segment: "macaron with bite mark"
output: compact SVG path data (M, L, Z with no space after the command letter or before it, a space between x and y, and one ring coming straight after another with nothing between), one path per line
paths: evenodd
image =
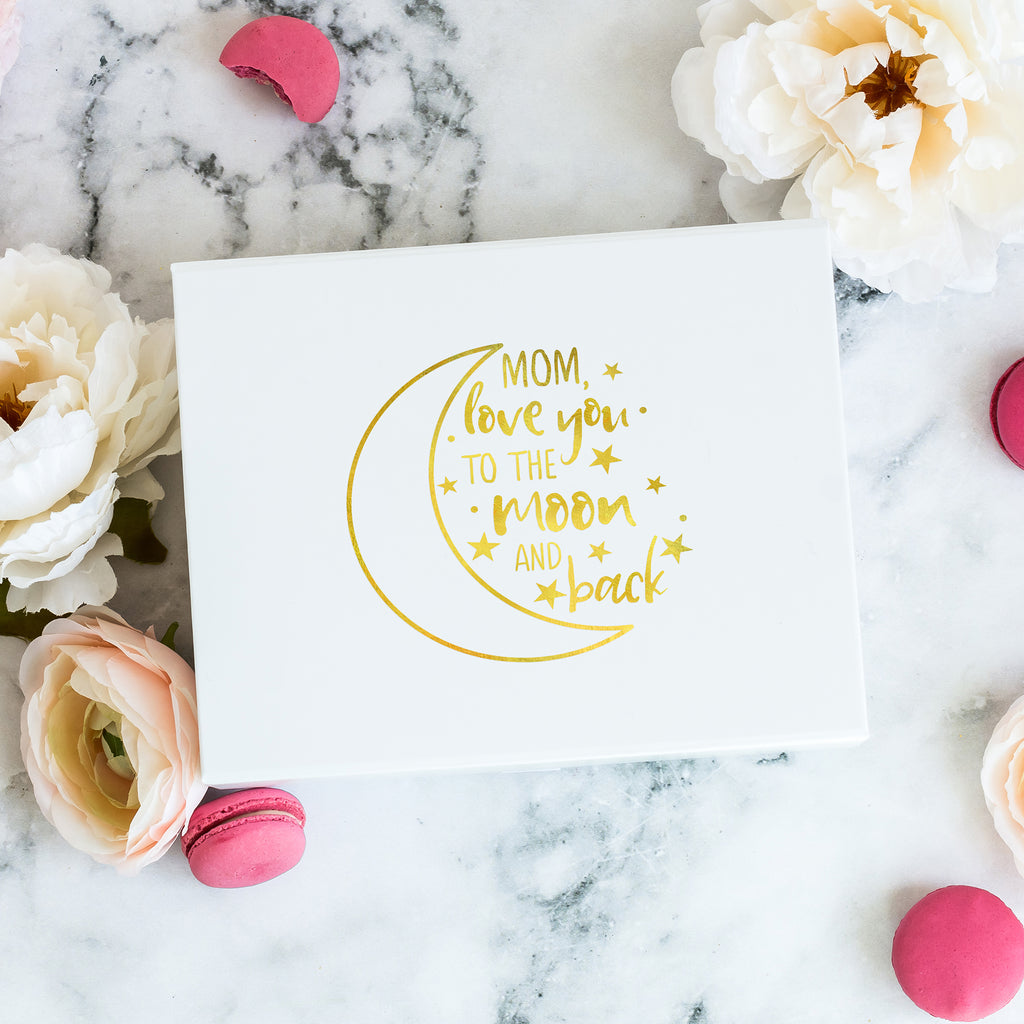
M249 78L271 86L278 97L290 106L300 121L315 123L323 119L335 103L340 83L340 67L338 57L329 39L315 26L301 19L283 15L274 15L257 19L243 26L229 39L220 56L220 63L241 78Z
M305 812L299 799L280 789L263 787L225 794L199 806L193 814L181 839L181 846L194 876L205 885L220 888L235 888L256 885L285 873L298 863L305 850Z

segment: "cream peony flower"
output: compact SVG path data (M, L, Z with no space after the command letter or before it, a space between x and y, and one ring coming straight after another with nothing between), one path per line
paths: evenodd
M982 786L987 805L993 817L996 831L1012 851L1018 871L1024 876L1024 697L1020 697L1007 711L996 727L984 752L981 773Z
M1024 54L1024 20L1016 0L779 0L711 0L699 8L702 46L685 52L672 80L672 96L681 128L727 164L719 191L733 220L816 217L829 221L836 266L873 286L917 301L934 297L945 286L980 292L994 285L997 247L1024 230L1024 67L1010 60Z
M20 684L25 696L21 719L21 753L42 812L68 842L100 862L114 865L122 874L133 874L165 854L206 792L199 778L199 755L194 674L185 660L155 639L152 629L144 634L130 627L121 617L104 609L88 608L67 619L55 619L27 648L21 661Z
M15 0L0 0L0 87L4 77L13 65L18 55L20 47L20 33L22 17L16 10Z
M9 579L8 609L49 610L62 615L84 604L102 604L115 594L116 580L106 558L121 553L120 539L107 533L118 496L158 500L164 493L146 467L155 456L179 452L177 387L172 320L162 320L150 325L134 319L118 296L109 292L111 276L96 264L61 254L40 244L21 251L8 250L0 262L0 578Z

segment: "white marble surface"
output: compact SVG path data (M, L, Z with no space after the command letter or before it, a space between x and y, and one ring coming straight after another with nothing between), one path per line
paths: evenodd
M1024 685L1024 476L998 450L987 428L987 397L1001 370L1024 350L1017 320L1024 255L1006 249L996 292L914 307L838 283L850 467L872 738L859 749L530 773L307 783L294 787L309 809L308 855L294 872L254 890L214 891L195 884L177 851L129 880L68 848L41 816L17 762L12 644L1 653L0 980L6 1019L91 1023L130 1016L151 1021L545 1024L598 1021L652 1024L911 1024L929 1019L898 990L889 965L891 934L914 898L949 882L987 886L1024 917L1024 883L990 825L976 774L992 726ZM491 0L311 0L293 5L227 0L24 0L23 53L0 94L0 244L17 247L35 239L103 262L136 312L150 318L172 313L169 264L177 260L676 226L720 221L715 164L675 129L667 85L675 60L697 37L694 0ZM302 126L266 90L235 79L215 62L223 42L249 18L270 12L304 15L332 34L343 57L342 98L322 125ZM139 626L182 619L183 651L191 649L178 463L166 459L156 469L170 490L156 522L173 553L159 569L117 564L123 585L114 605ZM1020 1020L1024 995L992 1020ZM267 601L275 599L272 547Z

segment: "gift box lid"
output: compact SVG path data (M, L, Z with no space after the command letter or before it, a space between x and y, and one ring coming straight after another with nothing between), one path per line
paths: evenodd
M380 771L536 767L856 742L866 731L831 266L826 228L816 222L788 223L175 264L173 273L194 644L204 779L221 786Z

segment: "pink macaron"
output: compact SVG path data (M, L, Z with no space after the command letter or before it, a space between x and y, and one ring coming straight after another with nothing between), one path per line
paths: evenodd
M1019 467L1024 468L1024 358L1013 363L1001 376L994 389L990 404L990 420L995 437L1006 455Z
M229 39L220 56L220 63L240 78L251 78L263 84L271 85L278 97L292 107L295 114L302 122L315 123L324 118L335 102L340 82L340 67L338 57L329 39L315 26L298 18L282 15L272 15L255 20L242 27Z
M299 863L305 848L305 812L299 800L287 792L272 788L256 788L223 795L199 806L193 814L181 839L182 849L196 878L210 887L233 888L256 885L281 875Z
M942 1020L962 1022L977 1021L1001 1009L1015 996L1024 978L1024 928L1013 912L991 892L970 886L956 885L934 890L915 904L907 913L896 930L892 948L892 964L899 984L917 1007Z

